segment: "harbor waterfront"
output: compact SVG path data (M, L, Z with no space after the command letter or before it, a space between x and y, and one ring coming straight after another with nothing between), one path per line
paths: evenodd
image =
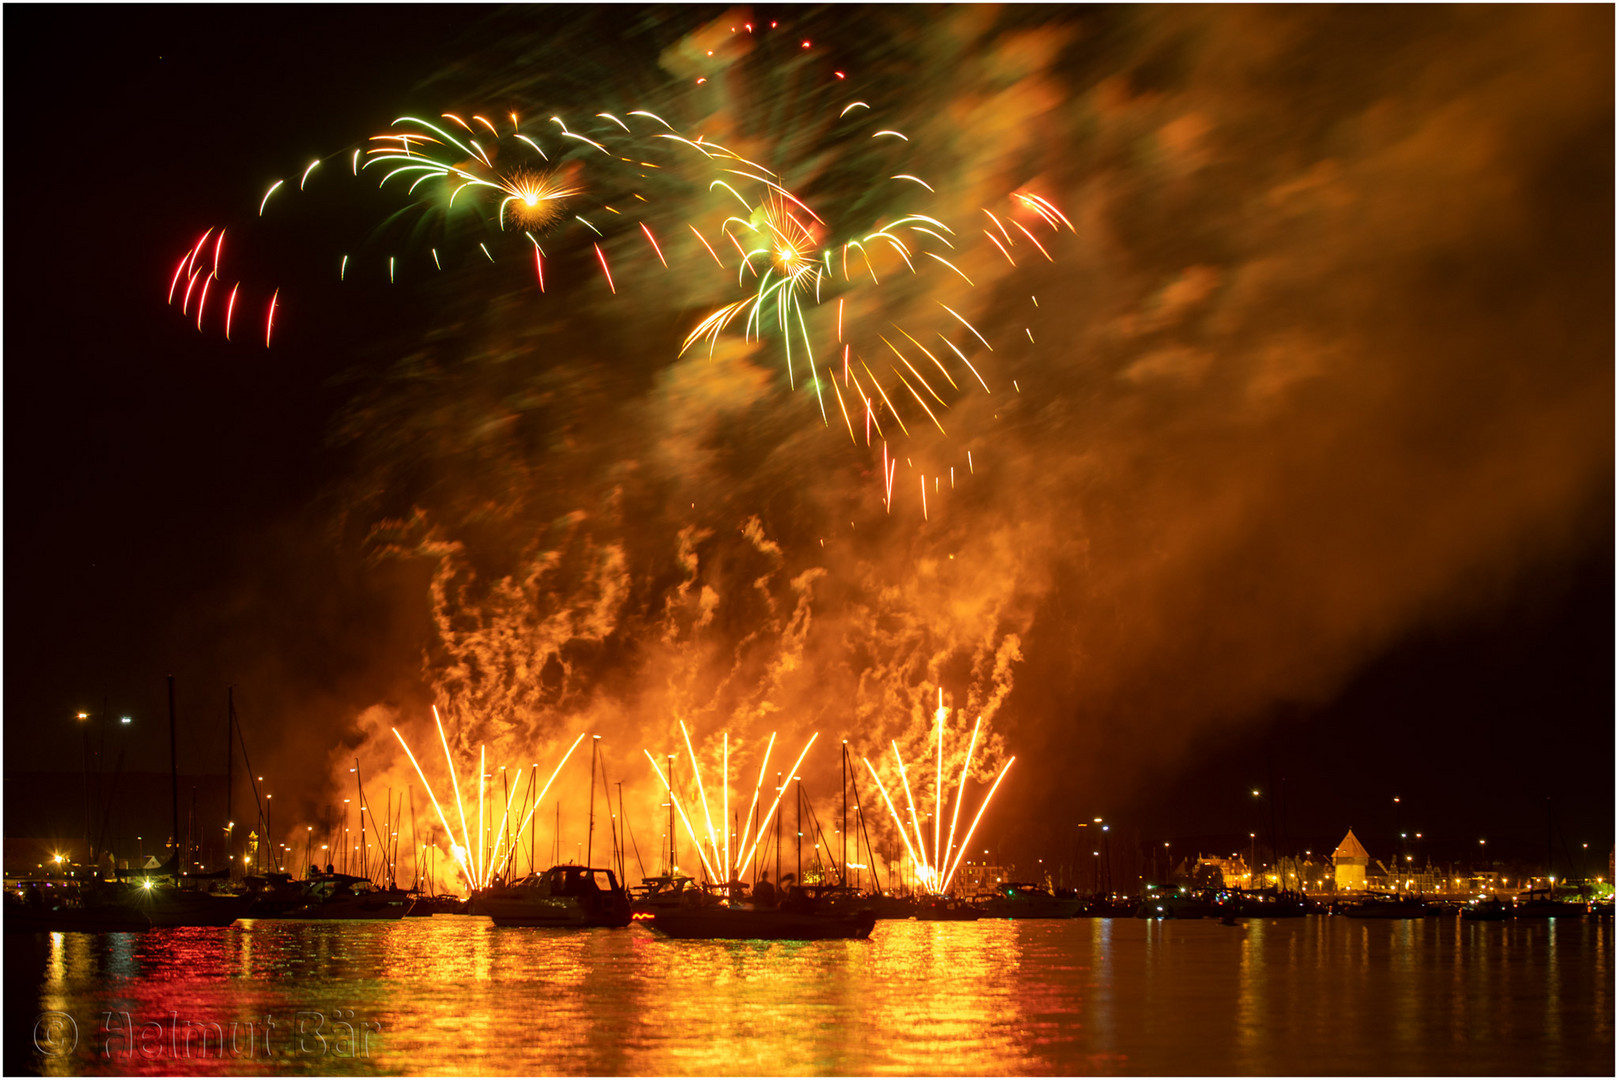
M1561 919L1495 923L1448 918L1384 921L1322 916L1279 920L1079 920L881 921L868 940L788 943L668 940L642 927L572 931L497 927L484 917L438 916L378 922L243 921L230 927L154 929L141 933L43 933L6 936L6 1074L658 1075L971 1074L1607 1074L1614 1064L1613 929L1609 920Z

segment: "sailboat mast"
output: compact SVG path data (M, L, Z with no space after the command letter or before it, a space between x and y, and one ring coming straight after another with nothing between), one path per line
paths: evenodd
M848 774L848 756L846 740L842 742L842 824L840 836L841 860L841 865L839 877L841 884L847 886L848 853L847 848L848 814L848 792L847 788Z
M595 780L595 774L599 736L592 736L592 756L589 811L588 818L585 866L590 867L592 860Z
M226 781L226 833L225 842L227 867L233 867L235 862L233 842L234 830L233 795L234 725L233 686L227 689L227 758Z
M180 845L178 801L177 742L174 675L167 678L170 740L172 833L175 850L176 875L184 871L184 867L180 855Z

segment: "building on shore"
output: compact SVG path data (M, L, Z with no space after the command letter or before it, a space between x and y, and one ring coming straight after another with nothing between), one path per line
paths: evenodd
M1332 854L1336 890L1340 892L1364 891L1367 887L1367 871L1370 860L1369 854L1351 828Z

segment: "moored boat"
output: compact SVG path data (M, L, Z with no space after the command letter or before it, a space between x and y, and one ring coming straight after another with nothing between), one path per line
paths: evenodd
M403 918L413 905L410 896L402 889L381 889L366 878L333 872L304 882L305 899L302 903L287 910L279 917L303 920L387 920Z
M994 893L972 898L972 903L981 908L986 918L1039 919L1073 918L1085 902L1079 898L1058 898L1044 888L1032 883L1006 883Z
M1420 918L1441 913L1438 908L1428 904L1419 897L1388 894L1367 894L1358 902L1345 905L1340 910L1341 914L1351 918L1367 918L1400 919Z
M1237 918L1284 918L1301 917L1317 910L1316 906L1301 894L1270 889L1249 891L1234 890L1221 898L1221 913L1231 915Z
M916 903L915 918L921 921L976 921L982 917L984 913L982 909L966 901L950 897L924 897Z
M1559 898L1551 889L1534 889L1521 894L1517 897L1515 914L1517 918L1584 918L1589 912L1589 903L1584 899L1564 896Z
M693 878L685 875L660 875L642 879L642 884L629 888L628 893L633 920L649 920L657 911L679 907L685 902L687 891L698 888Z
M540 874L531 874L511 885L498 885L478 891L471 899L470 913L489 916L497 926L574 927L623 927L629 924L632 916L628 897L612 870L559 864Z
M1173 918L1192 919L1212 917L1221 917L1217 894L1209 892L1190 892L1182 889L1152 889L1139 903L1135 912L1136 918Z
M1504 921L1512 919L1515 915L1515 907L1495 897L1483 898L1479 897L1470 901L1461 908L1460 915L1463 919L1477 921Z
M103 932L137 931L148 929L153 925L146 913L122 901L122 891L101 883L34 882L30 881L6 887L3 928L8 932L51 932L70 931Z
M902 920L916 916L919 901L912 897L873 893L865 896L862 902L881 920Z
M683 904L654 911L649 923L652 929L669 937L680 939L756 940L816 940L868 938L876 922L876 913L869 907L854 907L813 887L793 889L777 907L725 899L689 889Z
M1074 918L1126 918L1134 916L1140 905L1140 901L1135 898L1126 898L1105 894L1098 894L1093 896L1079 898L1081 902L1079 908L1074 914Z

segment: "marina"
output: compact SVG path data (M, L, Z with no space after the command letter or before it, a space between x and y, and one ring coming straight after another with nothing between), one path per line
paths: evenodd
M1614 1067L1615 570L1613 5L669 5L111 6L9 5L14 81L48 93L11 114L10 149L92 146L117 198L85 200L56 160L11 172L3 814L4 1075L1613 1075Z

